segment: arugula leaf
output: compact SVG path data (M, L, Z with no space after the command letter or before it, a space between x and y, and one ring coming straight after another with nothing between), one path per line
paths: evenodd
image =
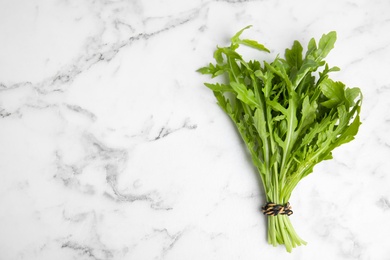
M302 53L303 49L302 46L299 41L294 41L293 45L291 49L286 49L285 54L286 60L289 65L292 68L296 68L298 71L302 65Z
M300 180L312 172L315 165L324 160L331 159L333 149L354 139L361 123L359 117L362 100L362 94L359 88L348 88L341 82L329 79L329 72L339 71L338 67L330 67L324 60L333 48L337 37L336 32L321 35L318 46L314 38L309 41L305 55L303 57L303 46L295 40L290 50L286 48L284 58L276 57L273 62L245 61L237 51L241 44L263 52L270 52L265 46L253 40L241 39L243 32L251 26L247 26L232 36L230 47L218 47L214 53L215 63L199 69L198 72L215 77L219 76L225 79L225 83L204 83L213 92L219 105L229 116L235 125L248 150L261 178L267 201L282 205L286 205L294 189ZM273 245L284 244L289 253L295 246L306 244L296 233L287 215L268 216L268 242Z
M233 89L228 85L218 83L212 84L208 83L204 83L205 87L206 86L213 91L222 92L222 93L227 92L233 92Z
M318 50L316 54L317 58L322 60L323 59L325 58L334 47L335 41L336 43L337 36L335 31L333 31L326 34L324 34L321 38L319 42Z
M240 44L246 45L247 46L261 51L270 52L264 45L259 43L256 41L248 39L240 39L240 37L244 30L248 29L249 28L253 26L249 25L238 32L231 38L231 43L232 43L231 47L232 49L236 49L238 48Z
M330 79L326 79L324 80L323 80L320 86L322 92L328 99L328 100L321 103L324 106L328 108L332 108L337 106L346 100L344 92L344 88L345 86L343 83L339 82L335 82Z
M251 89L247 89L247 88L244 84L235 82L231 82L230 84L233 89L236 93L237 94L237 98L246 104L252 107L253 108L257 107L258 105L255 98L253 91Z

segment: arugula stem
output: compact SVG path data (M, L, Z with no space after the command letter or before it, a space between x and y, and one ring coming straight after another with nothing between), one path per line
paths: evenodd
M268 197L268 190L265 190L268 201L272 201L278 203L279 199L279 194L276 193L279 189L278 178L277 163L275 163L273 169L270 163L270 159L275 152L275 146L273 138L271 134L267 136L262 136L263 144L265 165L266 171L266 176L271 176L272 180L268 180L268 183L272 183L273 191L271 194L273 194L273 197ZM254 76L252 75L251 79L255 93L258 102L261 115L261 119L268 123L263 125L262 125L265 129L262 130L269 133L273 132L272 128L270 124L271 120L267 116L270 112L270 107L266 107L265 103L265 98L263 92L259 88L257 84ZM269 184L267 187L271 187ZM274 171L271 170L274 169Z
M278 215L276 216L270 216L268 219L268 243L274 246L278 244L284 244L288 252L292 252L292 248L302 245L308 244L298 236L293 227L288 216L284 215Z
M278 243L277 242L276 236L275 219L273 218L268 218L268 243L276 247Z
M286 165L287 159L289 156L292 146L292 141L294 133L294 119L296 116L296 110L295 103L291 97L290 97L289 101L289 105L288 112L289 112L288 117L288 130L286 134L285 143L285 148L283 151L283 155L281 165L281 183L286 183L287 168ZM281 203L285 203L287 202L283 202Z

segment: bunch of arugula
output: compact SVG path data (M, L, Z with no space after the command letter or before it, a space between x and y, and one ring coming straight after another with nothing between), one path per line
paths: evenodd
M253 40L239 38L248 25L231 38L231 44L227 47L218 47L214 53L216 63L199 69L201 74L209 74L213 77L224 76L224 83L204 83L213 92L219 105L229 116L236 126L250 153L253 162L261 178L267 201L282 205L287 205L293 190L300 180L312 172L315 165L324 160L331 159L333 149L354 139L361 123L359 116L362 99L362 94L359 88L346 88L342 82L336 82L327 77L330 72L339 71L338 67L329 68L324 59L333 47L336 40L336 32L324 34L317 45L314 39L310 39L305 57L301 44L295 40L291 49L286 49L284 59L277 57L272 63L260 62L255 60L247 61L236 51L240 45L245 45L264 52L270 52L265 46ZM287 251L291 252L292 248L306 243L296 234L288 215L268 216L268 242L274 246L284 244Z

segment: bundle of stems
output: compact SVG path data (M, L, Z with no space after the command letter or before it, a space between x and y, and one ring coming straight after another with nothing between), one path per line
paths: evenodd
M257 169L262 182L268 204L264 208L268 218L268 242L274 246L282 243L289 253L294 247L307 243L296 234L289 218L291 213L289 202L292 192L300 180L312 172L315 165L324 160L331 159L333 149L354 139L361 123L359 116L362 99L360 88L347 88L342 82L334 81L328 77L330 72L339 71L338 67L329 67L324 59L333 47L336 40L336 32L331 32L322 36L318 43L313 39L309 41L306 53L303 56L303 46L296 40L291 49L286 49L284 59L278 56L270 63L255 60L245 61L237 51L241 44L263 52L270 52L264 45L249 39L240 39L247 26L232 37L230 46L217 48L214 53L215 63L199 69L200 73L223 78L222 82L204 83L213 92L219 105L231 119L235 125L250 154L254 165ZM288 214L279 214L284 208ZM266 207L272 207L267 213Z

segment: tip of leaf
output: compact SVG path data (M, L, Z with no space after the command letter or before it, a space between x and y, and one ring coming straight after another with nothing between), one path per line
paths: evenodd
M231 42L235 44L239 39L239 38L243 31L252 27L252 25L249 25L245 27L239 31L231 38Z
M247 26L243 28L240 30L241 32L254 26L252 25L247 25Z
M205 74L205 68L200 68L195 71L202 74Z

